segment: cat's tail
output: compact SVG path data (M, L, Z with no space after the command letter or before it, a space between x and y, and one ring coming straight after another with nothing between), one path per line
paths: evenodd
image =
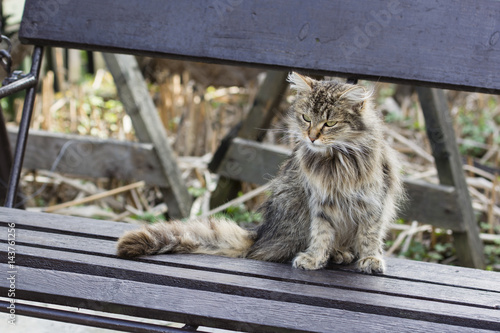
M219 255L231 257L245 257L248 251L253 244L256 236L254 232L246 230L238 226L235 222L222 218L209 217L207 218L189 220L185 222L179 221L171 221L151 224L139 230L131 231L125 234L118 240L117 249L117 256L124 258L131 258L143 255L159 254L164 253L193 253Z

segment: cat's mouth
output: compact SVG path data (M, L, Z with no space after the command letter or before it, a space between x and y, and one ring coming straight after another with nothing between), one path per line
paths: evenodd
M308 138L306 138L304 139L307 148L314 152L320 153L324 153L328 151L328 146L327 146L319 139L312 141Z

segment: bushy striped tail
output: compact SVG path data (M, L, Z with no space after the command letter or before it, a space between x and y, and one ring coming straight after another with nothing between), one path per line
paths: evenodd
M255 233L244 229L240 227L234 222L229 219L210 217L202 219L195 219L184 222L180 221L173 221L157 223L149 225L139 230L131 231L125 234L118 240L117 249L117 256L124 258L131 258L143 255L148 255L166 253L192 253L218 255L233 257L245 257L255 240Z

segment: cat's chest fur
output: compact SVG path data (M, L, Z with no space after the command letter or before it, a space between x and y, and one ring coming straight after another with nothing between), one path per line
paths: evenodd
M371 184L366 181L366 175L362 176L346 167L346 162L342 163L337 156L331 156L327 158L319 156L309 156L300 153L296 155L301 159L302 185L308 198L307 202L310 213L311 220L318 217L329 222L337 233L337 242L348 243L353 238L358 228L359 223L366 221L366 216L373 214L381 205L375 193L378 187L376 182Z

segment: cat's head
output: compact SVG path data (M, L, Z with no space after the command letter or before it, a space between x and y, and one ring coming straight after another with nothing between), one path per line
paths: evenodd
M357 141L365 135L367 130L375 125L369 123L373 118L371 114L367 115L371 93L361 86L333 81L320 81L292 72L288 78L292 89L296 90L297 94L296 99L291 108L290 118L292 135L297 139L299 144L304 144L313 151L326 152L333 150L345 150L346 147L355 146Z

